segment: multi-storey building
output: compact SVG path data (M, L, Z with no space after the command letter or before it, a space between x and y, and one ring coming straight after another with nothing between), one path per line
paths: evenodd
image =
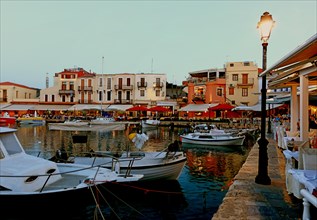
M37 99L39 95L39 89L35 88L33 88L23 85L10 82L0 82L0 103L7 104L12 103L23 102L21 103L30 102L37 102Z
M190 77L182 84L187 87L188 95L188 103L203 103L207 104L214 103L228 103L234 105L255 105L258 101L259 93L258 84L258 67L252 62L227 62L224 69L210 69L197 71L189 73Z
M52 87L41 90L40 101L41 103L76 104L122 104L145 105L151 106L157 104L157 102L165 100L166 94L166 74L152 74L146 73L134 74L130 73L110 74L98 74L85 71L83 68L73 68L71 69L65 69L61 72L55 74L54 79L54 86Z
M214 103L222 103L226 101L226 86L225 69L209 69L205 70L202 70L189 73L190 77L182 84L187 86L188 92L188 104L195 103L207 103L205 104Z
M226 99L230 101L231 104L236 105L242 105L253 106L259 102L259 87L258 78L259 70L256 64L252 62L228 62L225 64L226 74Z

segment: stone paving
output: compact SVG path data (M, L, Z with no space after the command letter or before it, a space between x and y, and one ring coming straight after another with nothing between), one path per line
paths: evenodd
M268 174L271 180L271 185L264 185L255 183L255 178L258 172L258 167L259 147L257 143L253 146L248 156L246 161L235 178L217 212L213 215L212 220L249 219L247 220L264 219L301 219L302 213L302 200L297 199L287 193L285 183L285 161L283 153L277 146L275 140L269 138L268 151Z

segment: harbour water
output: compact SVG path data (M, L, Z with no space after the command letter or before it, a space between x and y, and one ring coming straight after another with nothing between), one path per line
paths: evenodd
M181 148L186 152L187 160L186 165L177 181L170 181L158 182L135 185L110 186L103 195L104 200L100 200L100 210L96 210L96 204L92 203L81 209L69 210L68 219L102 219L193 219L210 220L217 210L223 199L233 178L238 172L245 160L247 156L251 146L243 146L239 147L235 146L215 147L209 148L190 145L185 145ZM88 144L83 144L73 145L71 136L77 132L71 131L50 131L47 125L42 126L28 126L18 127L17 135L26 152L35 156L39 155L45 158L49 158L53 156L57 150L63 147L69 151L86 150L87 148L91 150L123 151L129 148L132 152L137 150L128 138L129 133L133 132L133 127L119 131L98 131L80 132L88 135ZM145 131L149 138L141 150L144 151L155 151L159 152L165 149L169 144L178 139L178 135L182 128L176 128L172 131L166 127L159 127L161 128Z

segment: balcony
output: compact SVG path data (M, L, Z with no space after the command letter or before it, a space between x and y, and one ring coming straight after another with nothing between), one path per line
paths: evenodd
M59 95L75 95L75 90L66 90L63 89L59 90Z
M78 86L78 91L91 91L92 92L93 91L93 87L91 86Z
M249 86L253 87L254 83L254 78L242 79L239 78L238 83L237 81L237 86L240 87L251 87Z
M193 97L192 101L195 102L199 101L204 102L205 102L205 95L203 94L194 94Z
M137 85L138 89L141 88L146 88L147 86L147 82L137 82Z
M133 90L133 85L114 85L115 90Z
M114 103L117 104L132 104L133 102L133 100L123 99L114 99Z
M163 82L154 82L153 85L154 90L156 88L161 88L159 89L163 88Z
M84 100L79 99L78 102L80 104L91 104L94 102L92 100L82 99Z

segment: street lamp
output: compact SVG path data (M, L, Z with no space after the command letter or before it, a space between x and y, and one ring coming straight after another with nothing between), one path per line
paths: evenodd
M255 183L266 185L271 185L271 180L268 174L268 161L267 146L269 142L266 138L265 134L266 128L266 90L267 92L266 85L266 75L263 75L262 78L261 101L261 136L258 142L259 146L258 174L255 179ZM269 12L264 12L257 26L260 32L263 50L262 68L264 72L266 70L267 52L268 40L270 36L273 26L275 22Z

